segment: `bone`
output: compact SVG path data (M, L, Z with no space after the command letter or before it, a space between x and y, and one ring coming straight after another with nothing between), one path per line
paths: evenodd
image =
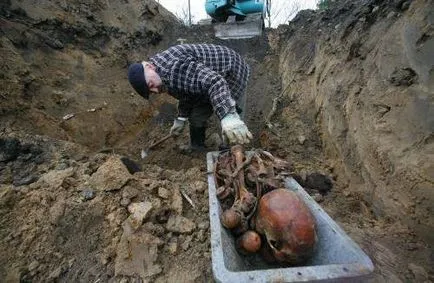
M240 209L245 213L249 213L254 206L256 202L256 197L246 189L245 181L244 176L244 170L240 170L237 176L238 186L236 187L238 192L237 193L238 198L235 202L239 201ZM235 158L235 163L238 169L243 166L244 155L243 151L245 151L241 145L236 145L231 148L232 153Z

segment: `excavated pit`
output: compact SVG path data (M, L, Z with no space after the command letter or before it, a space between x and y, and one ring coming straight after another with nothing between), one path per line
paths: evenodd
M140 149L167 134L176 113L176 101L164 95L152 99L152 105L132 92L126 78L126 67L131 62L141 60L184 39L188 43L206 42L228 45L241 53L253 68L247 92L246 122L255 136L252 147L266 149L278 157L291 160L302 184L337 223L355 240L375 263L373 282L421 282L433 280L433 165L433 56L432 22L434 16L430 1L337 1L325 11L303 11L288 25L267 31L264 37L238 41L222 41L212 36L212 27L202 26L184 27L168 12L154 1L95 1L91 3L79 1L10 1L0 3L0 221L0 281L11 282L57 281L62 282L195 282L212 281L205 154L185 155L178 153L177 146L188 141L188 133L153 150L148 158L140 160ZM211 152L217 148L218 125L214 117L206 140ZM333 189L321 179L307 178L313 171L331 177ZM183 194L192 199L193 208Z

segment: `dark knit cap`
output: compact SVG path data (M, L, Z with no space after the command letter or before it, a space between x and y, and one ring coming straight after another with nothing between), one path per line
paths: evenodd
M149 89L146 82L145 78L143 65L140 63L134 63L129 66L128 71L128 79L130 83L137 93L146 99L150 98L149 97Z

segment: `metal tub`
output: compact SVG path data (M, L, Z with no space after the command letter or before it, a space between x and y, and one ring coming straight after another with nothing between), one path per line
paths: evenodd
M374 269L372 261L360 248L328 215L306 192L293 178L287 178L286 183L286 188L295 192L304 199L316 219L318 241L314 255L305 265L294 267L282 267L268 264L257 255L248 257L240 255L235 248L234 237L221 225L219 217L221 210L219 202L216 196L216 186L213 173L214 164L219 152L208 152L207 157L209 204L211 235L212 265L214 279L218 282L341 282L353 282L364 281Z

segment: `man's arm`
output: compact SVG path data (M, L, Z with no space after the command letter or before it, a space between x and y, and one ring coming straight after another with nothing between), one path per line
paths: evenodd
M238 101L245 95L245 91L247 87L247 83L249 78L250 73L250 69L248 64L243 61L236 61L237 63L235 67L233 68L232 73L230 76L226 77L226 79L231 90L231 96L237 101Z

